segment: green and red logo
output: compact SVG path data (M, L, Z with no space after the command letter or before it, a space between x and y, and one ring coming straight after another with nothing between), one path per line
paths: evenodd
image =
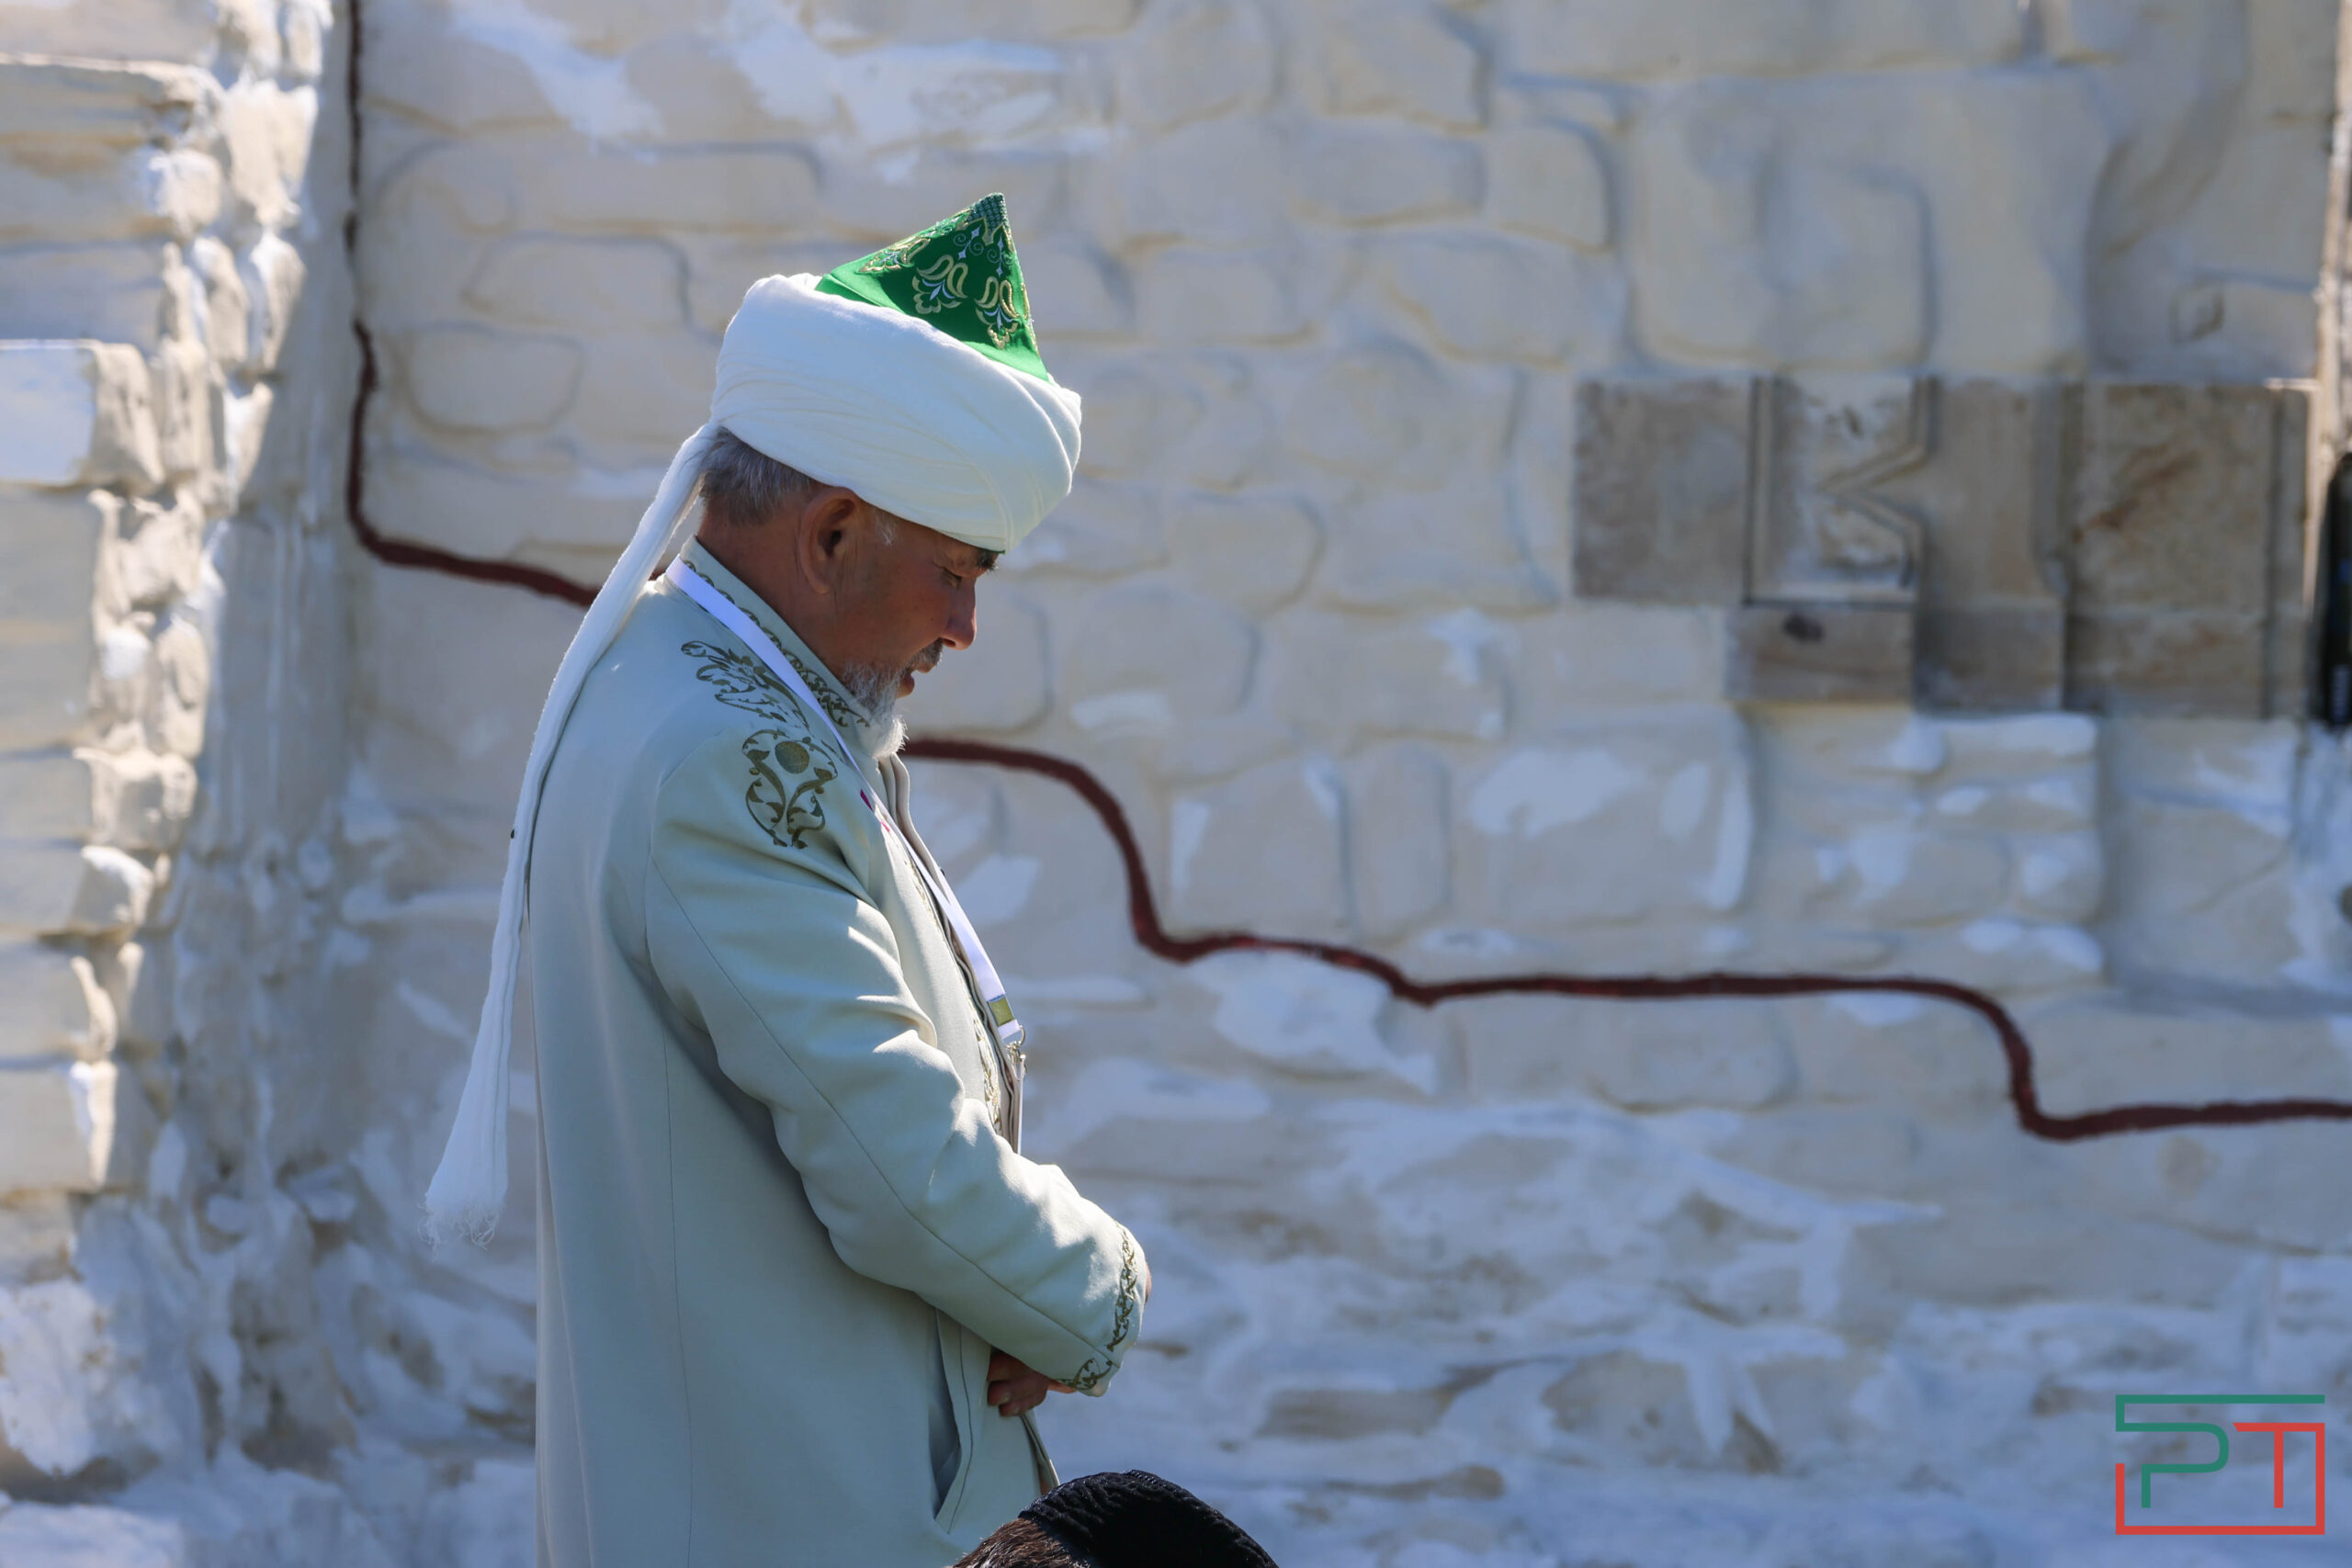
M2176 1406L2183 1413L2206 1413L2223 1406L2322 1406L2324 1394L2240 1395L2118 1395L2116 1403L2116 1431L2127 1433L2204 1434L2214 1439L2215 1452L2208 1461L2147 1460L2140 1464L2138 1523L2127 1522L2127 1463L2116 1464L2115 1522L2117 1535L2314 1536L2325 1534L2325 1428L2324 1421L2258 1420L2229 1422L2229 1429L2215 1421L2130 1419L2131 1406ZM2154 1482L2156 1474L2208 1474L2224 1470L2231 1462L2231 1428L2241 1434L2267 1435L2270 1439L2270 1510L2287 1512L2290 1438L2303 1434L2311 1438L2312 1491L2308 1519L2302 1519L2300 1493L2290 1523L2152 1523L2147 1517L2154 1510ZM2233 1499L2217 1497L2210 1502L2223 1505Z

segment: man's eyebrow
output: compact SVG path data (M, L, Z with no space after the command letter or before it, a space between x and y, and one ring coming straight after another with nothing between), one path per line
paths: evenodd
M985 573L994 569L1000 558L999 551L988 549L976 549L976 574Z

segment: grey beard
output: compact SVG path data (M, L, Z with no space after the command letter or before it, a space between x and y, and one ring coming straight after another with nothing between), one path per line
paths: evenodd
M904 720L897 713L898 687L904 674L861 668L842 672L842 682L867 716L868 747L876 760L897 754L905 739Z

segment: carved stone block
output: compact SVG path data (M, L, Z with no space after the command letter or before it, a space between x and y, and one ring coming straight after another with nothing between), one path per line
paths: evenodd
M1586 382L1577 397L1575 580L1582 596L1736 605L1726 694L1778 700L1915 700L1943 709L2124 711L2242 715L2299 713L2307 691L2309 391L2300 387L1954 380L1873 375L1727 380Z
M2060 403L2054 385L1971 379L1941 382L1934 399L1934 460L1909 477L1902 493L1927 522L1928 551L1919 586L1918 701L1941 709L2011 710L2055 708L2063 697L2066 574L2056 507Z
M2180 610L2255 614L2265 608L2276 486L2277 398L2267 388L2091 383L2078 389L2079 421L2071 495L2074 603L2079 615Z
M2257 716L2300 692L2301 649L2278 646L2278 634L2301 617L2306 399L2299 389L2261 387L2090 383L2075 392L2073 476L2067 497L2073 566L2066 705L2078 709Z
M1690 604L1733 604L1743 597L1753 382L1744 379L1589 381L1580 384L1576 400L1573 569L1575 591L1583 597Z
M1908 604L1915 595L1926 532L1919 513L1889 492L1888 484L1927 465L1932 452L1934 383L1899 375L1768 380L1760 387L1766 416L1760 492L1750 537L1747 595L1750 601Z
M2132 610L2071 617L2069 624L2065 706L2084 712L2256 717L2264 714L2267 627L2263 614L2224 611Z
M1913 696L1914 615L1907 605L1811 604L1742 605L1731 616L1724 694L1734 700L1803 702L1902 702Z

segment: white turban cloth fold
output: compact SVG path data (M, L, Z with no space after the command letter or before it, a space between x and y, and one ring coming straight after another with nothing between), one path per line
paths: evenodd
M770 276L752 287L725 335L718 363L711 419L680 446L631 539L592 603L557 671L535 733L517 801L492 940L489 987L450 1139L426 1194L426 1231L436 1242L455 1234L485 1243L496 1226L508 1184L507 1136L513 1012L530 853L547 768L585 679L613 643L639 595L683 547L697 515L690 495L713 437L722 426L762 453L821 482L846 487L877 508L988 550L1008 551L1069 492L1080 451L1080 400L1071 390L1004 365L910 315L816 290L814 276Z

